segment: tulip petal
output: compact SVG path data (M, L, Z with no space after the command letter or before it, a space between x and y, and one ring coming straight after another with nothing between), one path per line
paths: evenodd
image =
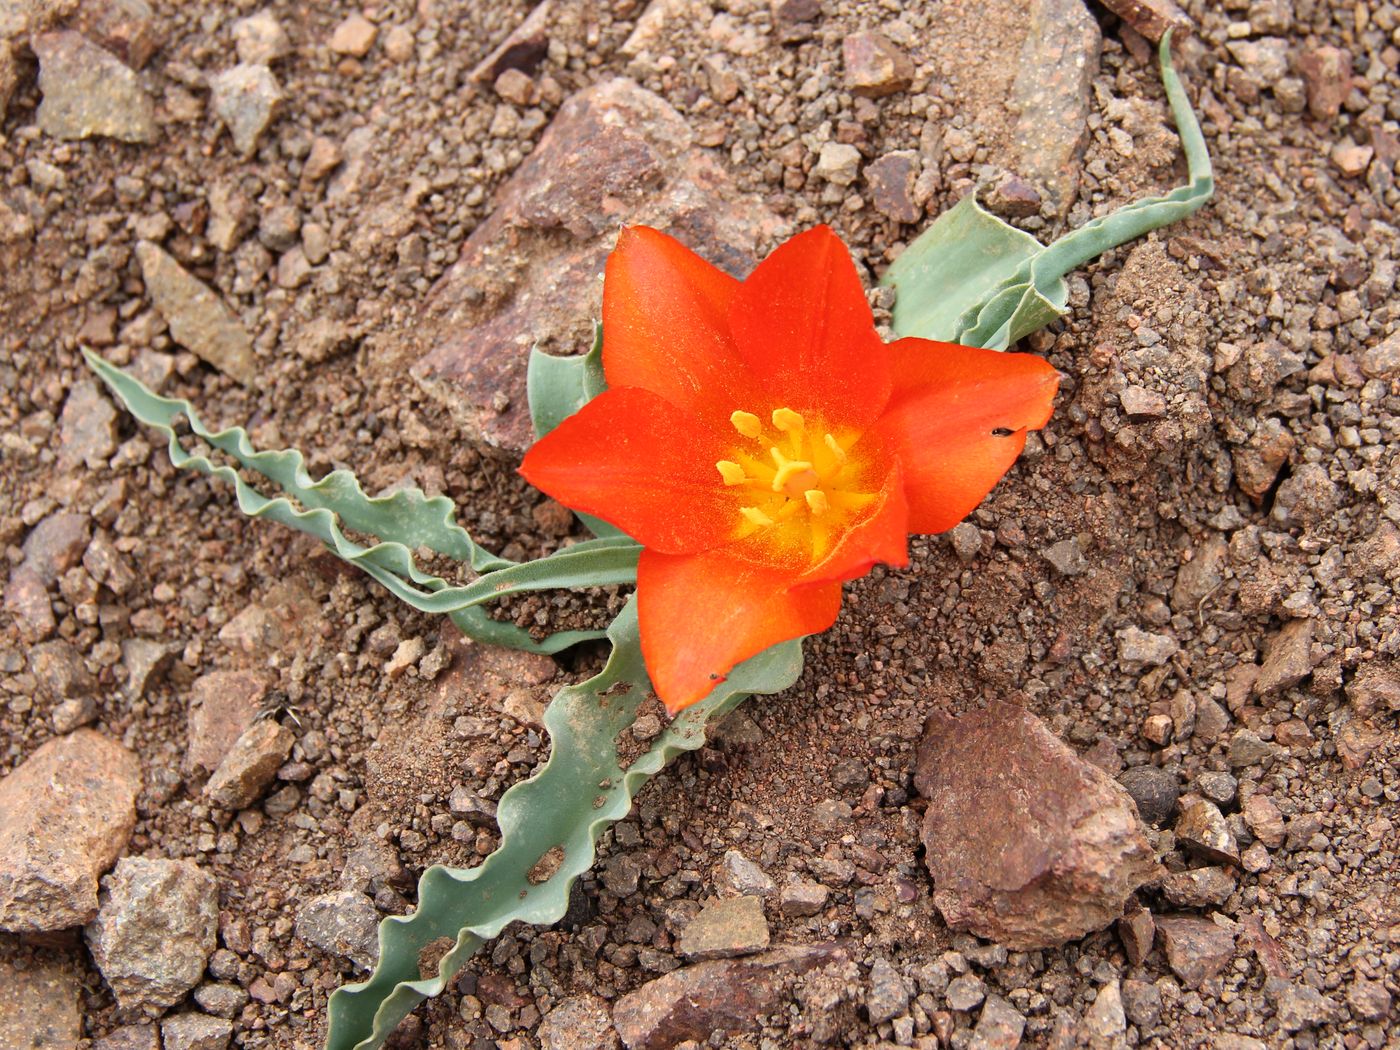
M1042 428L1050 417L1059 375L1046 361L1029 354L1006 353L907 337L890 344L895 385L888 408L867 440L876 437L893 450L903 466L911 533L937 533L956 525L981 502L1019 456L1025 444L1027 430Z
M737 350L777 403L802 411L818 411L830 424L864 429L875 421L888 400L890 385L888 349L876 332L862 283L846 247L829 227L817 226L790 239L768 256L744 282L729 307L729 323Z
M697 555L672 556L645 549L639 560L637 598L642 651L652 685L672 715L707 696L737 664L783 641L823 631L834 623L841 604L840 584L833 582L796 586L790 572L741 560L720 549Z
M830 553L802 576L803 582L844 581L861 578L877 563L900 567L908 564L909 513L902 470L897 461L887 474L876 500L861 519L841 536Z
M519 471L531 484L572 509L604 519L648 547L671 555L707 549L729 542L736 526L735 499L726 493L715 463L726 456L733 438L700 422L650 391L620 387L603 392L537 442L526 455Z
M680 408L703 418L717 419L755 404L760 389L734 347L727 322L728 310L740 283L665 234L648 227L625 227L606 263L603 306L603 363L609 386L647 389Z

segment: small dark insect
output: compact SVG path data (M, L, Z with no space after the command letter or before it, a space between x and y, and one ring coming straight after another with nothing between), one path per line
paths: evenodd
M255 722L267 719L279 719L284 715L299 729L303 728L299 715L299 708L292 703L283 691L274 691L264 700L255 718Z

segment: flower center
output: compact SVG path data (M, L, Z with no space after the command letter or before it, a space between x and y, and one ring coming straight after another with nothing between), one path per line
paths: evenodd
M847 453L861 435L853 430L832 430L784 406L771 413L771 429L764 426L759 416L745 411L734 411L729 421L743 440L734 447L730 458L715 463L723 484L736 495L736 529L740 538L761 534L763 539L814 561L826 555L860 511L874 501L876 494L861 490L866 470Z

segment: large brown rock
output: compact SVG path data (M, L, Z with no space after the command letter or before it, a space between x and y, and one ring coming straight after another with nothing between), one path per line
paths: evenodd
M215 671L202 676L192 684L188 715L188 739L185 766L190 771L213 771L217 769L242 735L254 723L269 689L266 679L260 673L249 671Z
M0 930L23 933L59 930L85 924L98 913L98 879L117 860L135 826L135 800L142 783L136 756L110 739L86 728L72 733L47 742L0 783Z
M678 969L644 985L620 999L613 1009L613 1022L628 1050L666 1050L687 1039L705 1041L715 1032L737 1032L757 1029L761 1015L772 1013L786 1001L794 978L817 968L849 962L849 949L838 941L812 945L784 947L743 959L704 962Z
M659 96L624 78L614 78L567 99L532 153L502 190L495 211L471 234L457 262L438 283L429 302L429 351L413 370L418 381L450 410L467 435L480 444L519 454L533 441L525 392L526 364L532 345L561 355L582 352L592 344L592 320L600 315L602 269L620 224L647 224L665 230L725 270L741 276L755 265L759 251L788 230L786 224L755 198L738 195L724 170L707 153L693 148L689 122Z
M928 719L918 753L915 784L929 802L922 831L927 864L935 882L934 902L949 925L1019 950L1055 946L1103 928L1118 918L1130 893L1160 872L1132 800L1125 790L1101 770L1081 759L1031 713L1011 704L997 703L956 718L936 713Z

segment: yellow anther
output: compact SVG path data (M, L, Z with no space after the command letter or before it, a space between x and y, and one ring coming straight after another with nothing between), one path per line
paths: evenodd
M742 411L736 411L731 414L730 421L736 430L742 435L749 438L757 438L762 430L761 420L754 414Z
M784 407L776 410L772 413L772 424L780 431L800 436L805 426L805 420L801 414L789 408Z
M740 512L748 521L757 526L770 526L774 524L773 519L762 511L755 507L741 507Z
M838 464L844 464L847 460L847 455L836 440L832 434L828 433L824 437L824 443L835 459Z
M825 514L831 508L826 496L820 489L809 489L804 494L806 502L812 514L818 516Z
M721 460L715 464L726 486L734 486L742 484L748 479L742 467L736 462Z

